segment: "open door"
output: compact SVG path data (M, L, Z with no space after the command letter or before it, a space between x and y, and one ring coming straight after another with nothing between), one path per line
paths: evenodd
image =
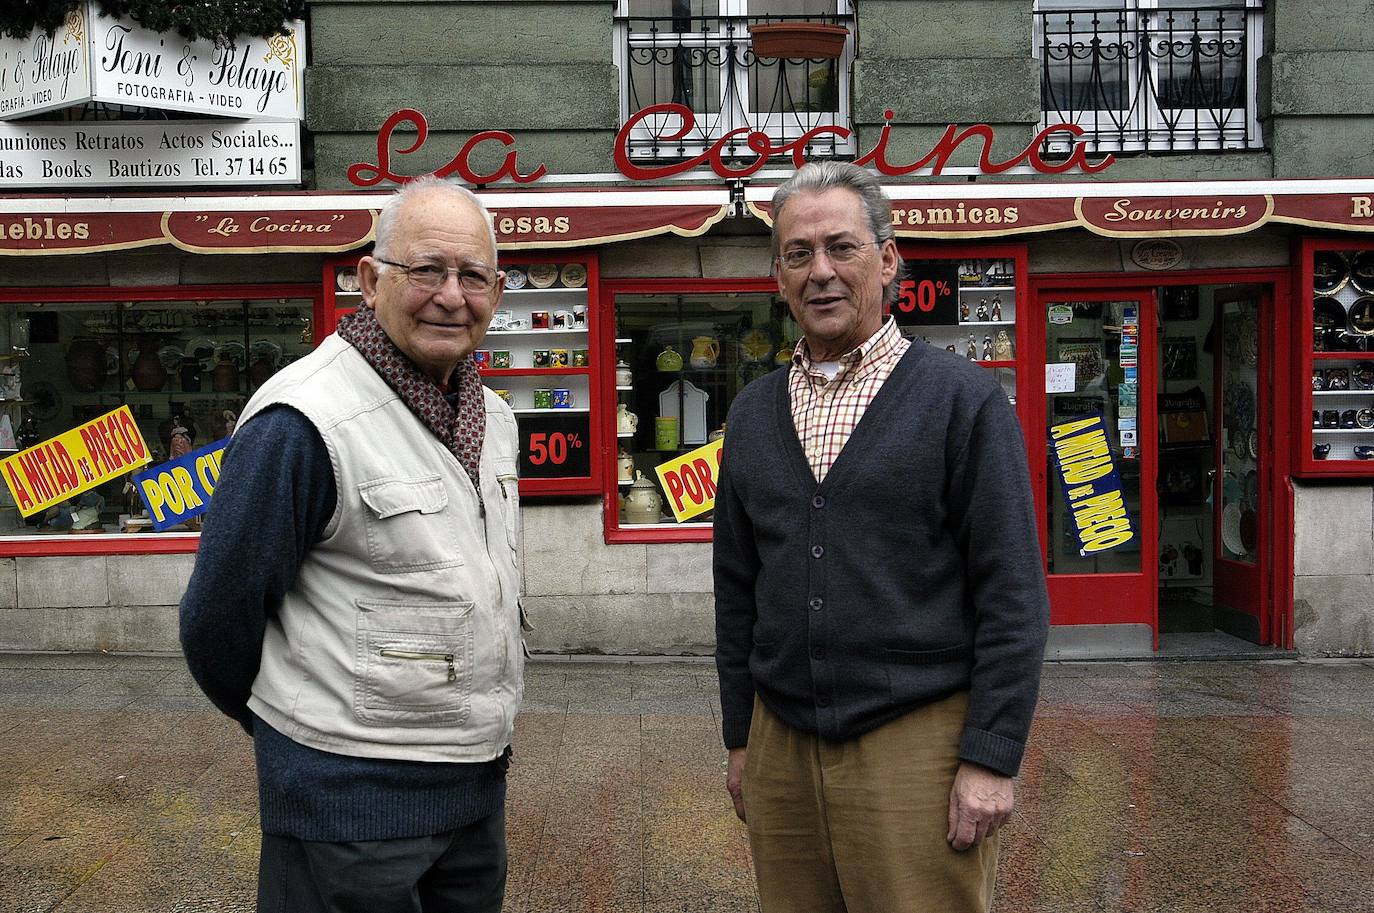
M1272 594L1268 592L1274 558L1273 523L1265 521L1273 512L1271 415L1275 385L1274 366L1264 344L1263 321L1272 319L1272 300L1266 285L1236 285L1215 290L1217 351L1215 377L1217 410L1215 439L1217 472L1213 482L1214 596L1218 628L1257 644L1272 644L1275 639Z
M1155 296L1152 289L1045 291L1038 295L1044 359L1046 366L1046 391L1033 433L1039 438L1032 450L1043 461L1037 474L1037 498L1044 527L1048 581L1054 624L1149 624L1157 647L1157 457ZM1083 463L1076 477L1063 470L1082 454L1065 450L1064 443L1079 427L1096 434L1092 421L1097 417L1116 476L1094 480L1097 490L1088 493L1081 482L1098 471ZM1119 541L1096 534L1108 525L1088 526L1098 518L1087 498L1102 498L1102 491L1118 492L1133 535Z

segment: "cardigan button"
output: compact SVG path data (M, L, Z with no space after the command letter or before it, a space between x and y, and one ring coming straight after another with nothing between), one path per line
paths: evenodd
M810 600L809 605L810 609L814 611L821 611L823 607L823 599L819 597L815 597Z
M812 658L818 660L823 660L825 656L825 652L823 648L819 647L814 647L811 652Z
M816 494L812 501L813 508L820 509L825 506L825 497Z
M818 559L822 557L824 553L824 548L820 545L813 545L811 552L811 557Z

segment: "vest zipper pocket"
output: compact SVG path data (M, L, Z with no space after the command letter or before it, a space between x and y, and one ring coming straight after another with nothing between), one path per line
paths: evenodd
M408 660L444 662L447 666L447 678L449 682L454 682L457 678L454 654L450 653L406 651L388 648L383 648L379 652L382 657Z

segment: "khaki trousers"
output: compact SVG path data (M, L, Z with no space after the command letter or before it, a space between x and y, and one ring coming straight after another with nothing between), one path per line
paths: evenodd
M858 738L843 742L828 742L788 727L755 698L743 783L748 828L763 913L985 913L990 909L996 875L997 835L960 854L946 842L950 790L958 764L957 754L969 696L963 692L916 710Z

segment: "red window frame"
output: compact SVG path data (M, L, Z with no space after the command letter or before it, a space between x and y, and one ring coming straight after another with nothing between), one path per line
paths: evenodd
M323 290L319 284L279 283L275 284L226 284L173 286L0 288L0 306L69 302L113 303L129 301L177 301L202 299L287 298L312 300L312 327L316 346L322 337L320 333L324 317ZM169 554L192 553L198 549L199 533L141 533L61 538L0 537L0 557L50 557L127 554Z
M608 544L643 543L710 542L714 536L711 524L687 524L675 529L639 529L620 526L618 504L619 488L616 469L617 450L615 362L616 344L615 295L653 294L778 293L777 278L767 276L753 278L705 279L602 279L598 301L597 328L600 352L609 353L600 360L600 388L603 392L601 415L597 418L601 431L601 483L604 536Z

